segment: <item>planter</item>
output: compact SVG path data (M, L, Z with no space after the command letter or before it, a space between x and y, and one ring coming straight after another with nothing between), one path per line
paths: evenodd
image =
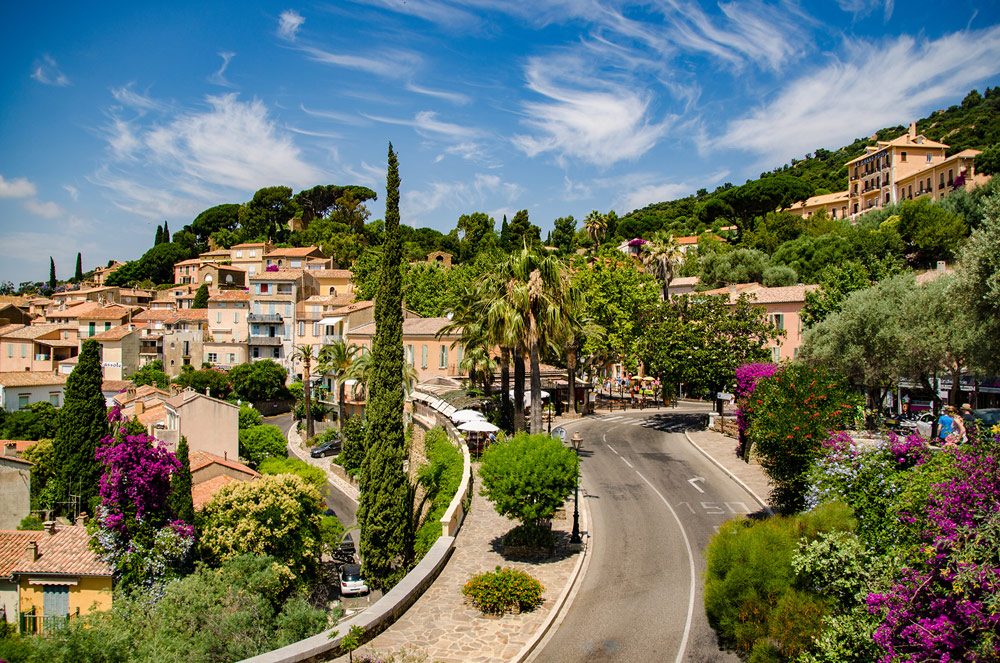
M554 547L542 547L518 545L502 545L502 555L507 558L526 560L535 560L546 559L550 557L554 554Z

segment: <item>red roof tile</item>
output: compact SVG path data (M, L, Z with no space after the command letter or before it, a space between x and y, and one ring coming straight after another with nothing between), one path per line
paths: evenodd
M95 551L90 548L91 537L84 526L61 526L57 525L52 533L43 532L33 532L35 538L23 541L25 546L19 559L14 563L11 573L68 575L110 576L112 572L110 566L100 560ZM37 541L38 547L38 558L34 561L30 561L25 545L31 540ZM0 532L0 538L12 532Z

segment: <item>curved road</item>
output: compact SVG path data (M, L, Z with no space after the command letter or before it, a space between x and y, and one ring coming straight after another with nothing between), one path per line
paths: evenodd
M705 616L702 600L705 548L718 526L726 519L761 509L751 496L690 445L682 431L701 427L706 408L669 410L614 412L566 424L568 432L579 431L584 439L581 454L582 481L581 500L586 499L590 510L590 561L572 604L529 660L545 663L575 663L591 661L738 662L737 656L720 651Z

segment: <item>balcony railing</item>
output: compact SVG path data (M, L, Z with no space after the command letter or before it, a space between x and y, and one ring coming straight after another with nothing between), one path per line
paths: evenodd
M79 618L79 607L73 612L62 615L49 615L35 614L36 607L32 607L29 611L22 612L20 615L20 631L22 635L27 634L37 634L62 628L68 625L69 621L75 618Z
M275 324L282 323L283 320L281 315L276 313L269 313L265 314L257 313L250 313L247 320L251 323L262 323Z
M37 354L33 357L35 361L48 361L51 359L51 355Z
M251 336L247 339L250 346L269 346L276 347L282 345L282 337L278 336Z

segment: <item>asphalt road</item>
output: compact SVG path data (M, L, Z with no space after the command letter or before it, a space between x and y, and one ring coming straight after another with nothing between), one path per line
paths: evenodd
M581 451L582 497L589 504L591 556L587 572L570 607L530 660L542 663L629 661L670 662L739 662L737 656L720 651L705 616L702 600L705 548L720 523L731 517L760 509L753 498L694 449L683 435L684 428L699 427L702 417L693 410L676 409L668 414L632 411L589 418L564 426L571 433L578 430L584 439Z

